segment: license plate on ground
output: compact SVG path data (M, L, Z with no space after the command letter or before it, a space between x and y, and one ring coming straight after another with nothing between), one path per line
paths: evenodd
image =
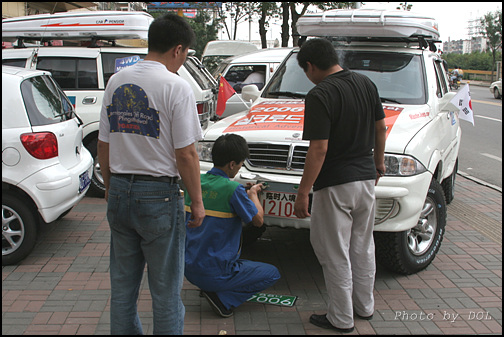
M297 297L297 296L282 295L270 294L261 293L257 293L247 300L249 302L254 302L268 304L278 305L291 307L295 304Z
M267 188L263 190L260 196L260 201L263 207L265 216L279 217L284 218L297 218L294 213L294 205L296 198L297 194L293 186L291 185L274 184L268 183ZM288 191L292 189L292 192Z
M89 177L88 171L84 171L79 177L79 194L83 192L91 182L90 178Z

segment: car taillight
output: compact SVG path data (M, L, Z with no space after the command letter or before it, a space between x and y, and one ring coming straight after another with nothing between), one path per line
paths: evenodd
M48 132L41 132L39 133L25 133L20 136L21 141L26 150L34 157L38 159L49 159L58 156L58 145L56 136L52 133Z
M209 106L208 102L203 102L201 103L197 103L197 110L199 115L200 115L208 113L210 109Z

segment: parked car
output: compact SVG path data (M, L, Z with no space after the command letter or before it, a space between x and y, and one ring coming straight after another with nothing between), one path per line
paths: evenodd
M207 43L203 51L201 61L212 74L218 66L222 60L232 56L245 54L257 51L259 48L255 44L248 42L243 41L227 40L214 40Z
M269 48L246 54L228 58L222 61L219 66L213 74L217 81L220 76L224 76L227 81L235 90L237 94L232 96L226 103L226 108L221 117L223 118L250 108L251 104L250 101L242 99L242 88L248 85L255 85L260 91L270 79L277 68L293 48ZM261 82L251 83L243 83L252 72L261 72L264 78Z
M497 99L502 98L502 82L500 78L499 80L492 83L491 84L489 88L490 92L493 93L494 97L495 98Z
M405 274L415 273L427 267L435 257L440 247L446 226L447 204L453 200L461 134L457 107L450 103L456 93L450 92L443 61L435 50L435 42L439 37L434 20L405 12L394 12L363 10L337 10L300 17L297 28L301 35L326 37L335 43L342 67L367 75L377 86L386 116L387 134L385 153L386 172L376 187L375 237L377 260L391 270ZM205 130L203 141L198 144L201 173L211 169L211 149L218 136L227 133L235 133L245 137L251 154L234 179L244 185L248 183L266 182L269 186L261 194L260 199L265 210L264 223L270 226L310 228L310 218L300 219L293 214L297 189L301 179L309 143L302 139L304 116L304 98L313 86L297 62L297 47L288 55L261 92L254 86L245 86L242 94L254 100L250 110L222 119Z
M76 114L69 100L48 72L28 70L17 67L2 66L2 265L15 264L27 256L35 246L38 223L50 223L67 213L82 199L89 188L93 165L93 158L82 144L83 130L83 122Z

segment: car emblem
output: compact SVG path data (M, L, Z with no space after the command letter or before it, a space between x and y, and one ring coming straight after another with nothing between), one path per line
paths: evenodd
M294 138L298 138L300 135L300 133L295 133L291 136Z

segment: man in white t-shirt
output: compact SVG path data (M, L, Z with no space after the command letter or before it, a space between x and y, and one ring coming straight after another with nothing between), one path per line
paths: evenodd
M153 305L154 334L182 334L185 309L180 297L184 273L185 228L183 199L178 182L180 176L192 201L191 207L192 217L188 227L200 226L205 215L201 192L199 161L195 145L202 137L194 95L188 83L175 74L186 60L189 46L195 41L194 33L185 19L173 14L168 14L153 21L149 29L148 37L149 51L144 60L113 75L108 82L104 96L100 121L98 153L101 170L104 179L108 204L107 215L111 231L110 264L111 294L111 334L143 334L136 306L145 263L148 267L148 279Z

